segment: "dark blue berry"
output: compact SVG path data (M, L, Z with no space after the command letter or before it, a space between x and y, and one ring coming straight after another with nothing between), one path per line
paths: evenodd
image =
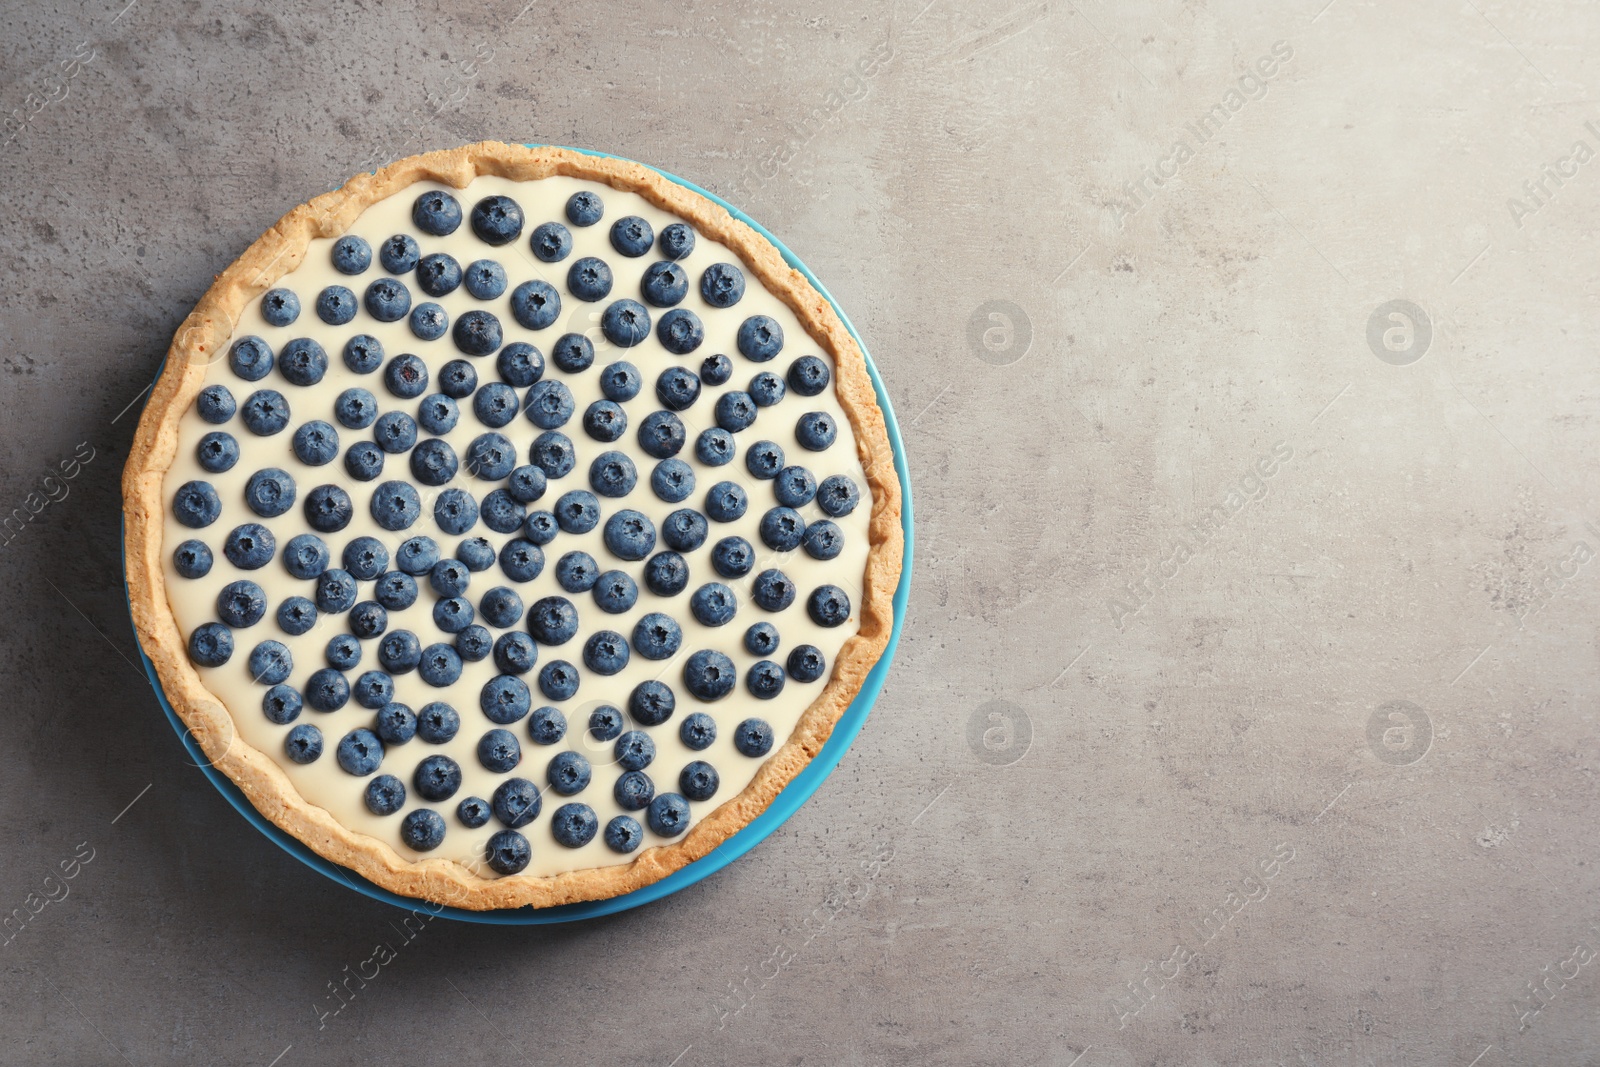
M249 430L259 436L272 436L282 431L288 424L290 417L290 409L287 401L280 392L270 389L263 389L253 393L244 401L242 418Z
M815 497L817 490L817 482L815 476L806 468L792 464L782 469L774 478L774 493L781 506L797 509L807 504Z
M685 746L695 751L702 751L714 743L717 733L715 720L705 713L697 712L686 717L681 724L679 732L680 739Z
M712 650L700 650L691 655L683 668L683 677L686 686L694 696L705 702L711 702L722 698L732 691L737 681L737 672L731 659L722 653Z
M460 727L460 716L449 703L435 701L423 706L418 713L417 736L423 741L430 744L443 744L454 738Z
M352 429L365 429L375 421L379 414L378 404L373 394L364 388L354 387L342 391L335 401L334 412L337 420L346 427Z
M369 639L379 636L387 629L388 621L387 610L374 601L366 601L357 604L350 611L347 622L353 635L358 638Z
M354 373L367 374L377 370L384 360L384 351L380 341L369 335L361 334L353 337L344 344L342 353L344 364Z
M589 734L598 741L606 742L614 740L620 736L624 729L624 721L620 709L607 705L601 705L592 711L588 723Z
M314 602L302 596L292 596L281 601L276 612L276 619L280 628L289 636L298 636L308 632L316 625L318 613Z
M654 595L665 597L672 597L682 592L686 587L689 575L689 568L683 556L674 551L665 551L652 556L646 563L644 574L645 584Z
M770 700L777 696L783 689L786 678L783 668L776 663L769 660L762 660L751 667L746 675L746 686L749 693L757 699Z
M412 211L413 222L426 233L436 236L445 236L455 231L459 226L463 217L461 206L454 196L442 189L422 193L414 203Z
M370 283L364 292L363 301L364 307L373 318L381 322L395 322L405 318L411 308L411 296L408 288L400 280L389 278L379 278Z
M380 766L384 755L384 745L374 732L365 728L357 728L346 734L339 743L336 750L336 758L340 768L352 775L364 776L372 773Z
M667 458L656 464L651 477L651 489L658 498L668 503L680 503L691 495L695 487L695 479L692 468L681 459Z
M401 838L404 844L416 851L423 852L430 851L438 847L443 842L446 830L444 820L438 813L428 809L417 809L408 813L404 818L401 825Z
M333 668L321 668L308 678L305 689L305 700L318 712L333 712L345 706L352 694L352 689L344 674ZM388 701L386 697L375 706L379 706Z
M316 605L319 611L336 614L348 611L356 602L357 588L355 579L346 571L336 568L330 568L318 576L315 592Z
M584 257L575 261L569 269L567 277L568 288L576 298L588 302L597 302L606 298L613 287L613 277L609 266L601 259L594 257Z
M347 671L352 669L361 661L362 647L360 641L350 634L339 634L330 639L325 650L325 656L330 666L338 671Z
M545 431L536 438L530 449L530 460L545 473L548 479L558 479L571 472L576 463L576 452L571 439L559 431Z
M713 354L702 361L700 372L700 376L705 385L718 386L725 384L731 377L733 368L731 360L725 354Z
M542 262L551 263L559 262L567 257L572 249L572 237L567 227L555 222L547 222L535 228L530 239L530 247L536 257Z
M555 574L557 581L566 592L573 593L586 592L592 589L600 572L597 563L589 553L582 551L572 551L563 555L556 564Z
M822 412L811 412L801 416L796 425L796 438L803 447L812 451L824 451L833 444L837 436L837 428L832 417Z
M736 452L736 445L732 435L719 427L712 427L701 432L696 442L696 458L702 463L708 466L722 466L732 461Z
M324 745L322 733L317 727L311 724L301 724L291 730L285 740L285 753L291 761L302 765L312 763L322 755Z
M374 596L384 607L392 611L404 610L416 602L418 595L417 585L413 577L400 571L390 571L380 576L375 587Z
M418 356L409 353L399 355L390 360L385 369L384 376L385 386L392 395L403 399L411 399L420 396L426 391L429 379L427 366Z
M655 757L656 752L655 743L648 733L638 730L630 730L621 734L617 739L613 749L614 761L626 771L640 771L649 765Z
M445 634L456 634L474 622L475 611L470 603L463 598L453 597L436 601L432 611L432 617L435 624Z
M560 381L548 379L537 382L527 393L525 405L525 415L537 427L544 430L555 429L565 424L571 417L575 409L575 403L569 388Z
M420 641L414 633L406 630L396 630L384 636L378 647L378 658L383 669L391 674L404 674L416 669L421 660L421 648Z
M431 755L421 761L414 772L413 784L420 796L429 801L440 802L447 800L458 792L462 783L462 769L456 761L445 755Z
M456 558L465 564L471 572L480 572L486 570L494 564L496 558L494 548L485 538L479 537L465 538L457 545Z
M594 633L586 640L583 650L583 658L586 667L597 674L608 676L616 674L625 668L630 659L630 647L625 637L616 631L602 630Z
M570 796L582 791L591 782L592 770L590 763L582 754L572 751L564 751L552 758L547 766L546 777L550 788L559 795Z
M670 224L662 229L657 242L660 253L672 260L682 260L692 253L695 246L695 235L691 226L682 222Z
M853 479L843 475L831 475L823 480L817 491L816 500L819 507L825 514L835 517L840 517L850 514L860 501L860 491Z
M444 533L455 535L464 533L477 523L479 511L476 501L464 490L457 488L449 488L440 493L434 504L434 519Z
M502 783L492 796L492 808L495 815L502 823L513 828L525 825L537 817L543 805L540 793L531 781L521 778L512 778Z
M375 490L371 500L370 509L373 518L381 528L391 531L403 530L413 524L421 514L421 500L417 490L411 484L395 481L387 481L379 485Z
M654 783L647 775L637 770L626 772L619 777L614 787L613 794L617 804L626 810L637 811L646 808L654 796Z
M765 756L770 750L774 741L774 733L772 728L766 721L756 718L749 718L739 723L734 730L734 745L741 754L751 757Z
M632 608L637 600L637 585L629 575L619 570L610 570L599 575L592 592L597 606L603 611L609 614L620 614Z
M742 272L734 265L727 263L718 263L707 268L702 275L700 289L703 299L712 306L718 308L730 308L741 299L745 290L745 282Z
M561 299L559 293L549 284L541 280L531 280L521 284L513 291L510 304L513 316L522 327L531 330L541 330L555 322L561 312Z
M777 322L769 316L757 315L745 319L738 330L737 345L742 355L755 362L764 362L772 359L781 351L783 344L783 331Z
M587 434L595 440L605 443L616 442L626 430L627 419L620 405L610 400L597 400L590 404L584 413L582 424Z
M656 541L656 531L653 523L642 513L632 509L624 509L613 514L605 523L603 539L608 550L618 558L628 561L644 560L654 548Z
M246 628L259 622L265 615L267 603L265 591L257 583L247 580L238 580L225 585L217 596L216 607L219 619L230 628Z
M210 473L223 473L230 469L237 463L240 453L237 441L231 434L221 431L206 433L200 440L196 449L197 459L203 469Z
M308 524L315 530L325 533L337 532L345 528L353 517L354 505L348 493L338 485L328 484L314 488L308 493L303 506L304 515Z
M714 408L714 416L718 425L729 432L736 433L748 428L756 420L757 406L747 392L739 391L731 391L720 396Z
M468 447L466 468L469 473L487 481L498 481L507 477L516 466L517 456L516 449L505 436L496 432L487 432L475 438Z
M518 677L506 675L500 675L493 678L481 688L479 700L481 710L490 721L500 725L514 723L526 715L531 705L531 696L528 686Z
M476 309L465 312L455 323L452 333L453 342L460 351L472 356L484 356L500 348L503 339L502 328L498 318L490 312Z
M456 649L440 641L423 648L418 670L419 677L427 684L437 688L449 687L459 680L463 667L463 658Z
M371 442L358 442L347 451L345 457L345 469L352 478L358 481L370 481L381 475L384 463L384 452Z
M557 843L570 848L579 848L593 840L598 830L598 818L591 807L581 803L572 803L561 806L553 813L551 823L552 834Z
M610 303L602 314L601 329L607 340L618 347L629 348L640 344L649 336L651 324L648 311L643 305L630 299L621 299Z
M641 295L652 305L663 308L675 306L686 297L688 289L688 271L675 262L656 262L645 270L641 283Z
M447 396L455 400L461 400L472 394L478 383L478 376L475 368L470 362L460 359L448 361L441 369L439 375L439 388ZM516 346L507 346L508 349Z
M292 449L299 460L309 466L320 466L331 462L339 452L338 434L332 425L321 420L314 420L299 427L292 438Z
M558 702L572 699L578 691L580 679L577 669L569 662L557 660L543 666L539 672L538 683L541 691L547 699Z
M819 560L831 560L839 555L843 547L843 533L836 524L828 520L819 520L806 527L802 539L802 543L808 555Z
M511 387L501 382L490 382L482 386L473 398L473 411L478 420L488 426L497 429L508 425L518 414L520 405L517 395Z
M418 423L421 428L431 434L440 435L447 434L457 425L460 415L459 407L454 399L443 393L436 393L423 398L418 407Z
M503 875L515 875L527 867L531 858L531 846L524 836L510 830L502 830L491 836L485 846L485 860L492 869Z
M603 214L604 206L600 197L595 193L588 191L580 191L569 198L565 206L566 216L574 225L585 227L593 225L599 221Z
M379 709L375 717L376 732L385 745L397 745L406 743L415 736L417 725L416 716L410 707L397 701L392 701Z
M675 694L669 686L658 680L651 680L638 684L630 694L628 709L634 720L645 726L659 725L667 721L675 711Z
M660 660L670 659L681 648L682 632L678 623L669 616L661 613L649 613L642 617L635 626L633 633L633 646L645 659Z
M489 657L492 651L493 640L488 628L475 624L467 627L454 636L454 646L459 656L465 661L478 662Z
M397 275L406 273L414 269L419 260L420 250L418 243L413 237L405 234L395 234L380 245L379 257L383 269L389 273Z
M502 195L493 195L482 199L473 207L470 217L470 225L475 235L481 240L493 246L505 245L515 240L522 232L524 225L524 216L520 205L509 197Z
M224 424L236 414L237 404L231 392L224 385L214 384L205 387L198 396L196 402L197 412L204 421L211 424Z
M532 464L525 464L514 469L508 477L506 487L508 493L520 504L531 504L542 498L547 489L548 479L542 468Z
M621 254L631 258L636 258L645 255L653 245L655 238L653 230L649 223L641 217L631 215L620 218L613 223L609 236L612 247Z
M592 342L585 335L578 333L570 333L560 336L552 349L551 359L559 369L574 374L587 370L593 363L595 355Z
M769 656L776 651L780 643L780 638L777 630L771 623L763 621L750 626L746 632L744 642L746 650L756 656Z
M575 636L578 626L578 614L573 604L564 597L545 597L535 602L528 610L528 627L531 634L541 643L553 646L563 644Z
M301 308L298 296L291 290L284 288L276 288L269 291L261 298L260 305L261 314L270 325L281 327L290 325L298 318Z
M372 258L372 250L367 241L356 235L345 235L334 242L331 251L331 261L334 268L342 274L355 275L365 272L370 266Z
M662 540L670 548L679 552L688 552L699 548L707 539L708 525L704 516L693 509L683 508L670 513L664 521L662 529Z
M658 411L650 414L641 422L637 435L638 444L644 452L654 458L665 460L676 455L685 444L687 435L684 425L678 416L668 411Z
M711 555L712 565L719 575L728 578L737 578L748 574L754 563L754 549L747 540L738 536L729 536L718 541L713 548Z
M769 407L781 402L787 391L783 379L770 372L761 372L752 378L748 391L755 403L762 407Z
M299 716L303 708L303 699L299 691L288 685L278 684L269 689L263 698L263 713L268 720L278 725L286 725Z
M713 627L724 625L732 620L737 611L738 605L737 597L731 588L722 583L712 582L700 586L690 597L690 608L693 615L702 625Z
M189 579L204 577L211 569L214 559L211 549L202 541L191 539L181 543L174 552L174 566L180 576Z
M398 454L409 450L415 443L417 435L417 425L410 415L400 411L391 411L380 416L374 423L374 439L378 447L391 454Z
M562 531L574 534L588 533L599 524L600 512L597 498L591 493L581 490L573 490L559 498L553 510L556 520Z
M807 600L807 613L818 626L828 627L836 627L847 621L851 613L851 602L845 591L834 585L822 585L813 590Z
M526 582L535 579L543 571L544 557L539 545L530 540L518 538L508 541L501 549L498 559L502 572L510 579L517 582ZM545 513L534 513L525 525L525 532L536 516Z
M748 508L748 495L741 485L730 481L724 481L716 484L707 492L704 503L704 511L713 522L732 522L742 517Z
M225 557L236 567L243 570L259 569L271 561L276 551L276 541L270 530L258 523L246 523L234 528L224 541L223 550Z
M811 397L820 394L830 382L831 375L827 364L817 357L808 355L800 357L791 364L787 373L788 386L801 396Z
M538 655L537 647L529 635L518 631L512 631L503 634L495 641L492 652L495 665L503 674L520 675L531 671L536 664Z
M654 833L664 837L675 837L687 829L690 817L689 805L681 795L670 793L657 795L648 806L647 822Z
M208 622L196 628L191 635L188 646L190 658L197 664L204 667L218 667L223 665L230 659L234 649L234 641L231 631L223 624Z
M412 333L421 340L429 341L436 340L444 335L449 327L449 315L442 306L431 302L425 302L412 309L409 322Z
M716 792L720 784L719 776L714 767L704 761L696 760L686 765L680 773L679 781L680 791L685 798L692 801L705 801L710 799Z
M799 512L789 507L774 507L764 514L759 527L759 536L766 546L777 552L790 552L802 543L807 529L805 521Z
M675 411L682 411L692 406L700 394L701 384L698 376L681 367L671 367L661 373L656 384L656 395L665 408Z
M642 378L637 368L631 363L619 360L608 365L601 372L599 381L602 392L608 400L619 404L632 399L638 395L642 386Z
M502 266L493 260L479 259L468 265L464 273L464 284L470 295L481 300L491 300L503 295L508 285L507 274Z
M428 572L430 586L439 596L446 597L460 596L470 585L470 570L458 560L446 558L437 560Z
M676 355L687 355L699 347L704 341L704 328L702 322L693 312L686 309L678 308L664 314L657 325L657 336L662 346L668 351ZM700 380L696 377L697 386Z
M541 706L533 711L529 718L529 736L536 743L542 745L553 745L564 737L567 727L566 721L558 709L548 706Z
M330 285L321 290L316 303L316 313L324 323L337 326L346 324L354 318L359 306L356 296L350 289L340 285Z
M607 824L603 837L607 846L615 852L622 854L628 854L636 850L643 841L643 829L638 821L628 816L619 815L612 818Z
M480 600L479 609L485 621L499 629L505 629L514 625L521 619L524 609L521 597L514 591L504 586L497 586L487 591Z

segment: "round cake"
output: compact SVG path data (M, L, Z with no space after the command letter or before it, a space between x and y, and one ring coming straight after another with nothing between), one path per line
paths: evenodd
M638 164L559 149L487 143L405 159L294 209L223 273L178 331L134 442L124 478L127 573L136 628L169 700L205 753L266 817L323 856L398 894L477 910L604 899L651 883L710 851L757 816L819 750L887 645L901 562L900 483L863 354L829 302L759 234L710 200Z

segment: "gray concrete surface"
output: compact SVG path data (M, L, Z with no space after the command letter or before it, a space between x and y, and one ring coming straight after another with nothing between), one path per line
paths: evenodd
M1596 721L1600 343L1600 9L1581 3L1170 2L905 0L795 5L335 4L6 3L0 319L0 504L21 507L79 447L92 456L0 551L4 742L0 744L0 911L62 892L0 947L0 1061L12 1063L1040 1064L1087 1067L1169 1064L1590 1064L1600 1062ZM835 776L781 832L729 870L659 905L576 927L505 930L434 923L405 940L394 911L328 882L260 839L185 760L137 669L119 579L117 481L141 395L174 328L209 280L286 208L341 181L365 162L488 137L594 146L653 162L739 200L810 263L862 328L899 410L917 493L920 551L904 645L884 697ZM328 991L382 941L398 952L341 1012Z

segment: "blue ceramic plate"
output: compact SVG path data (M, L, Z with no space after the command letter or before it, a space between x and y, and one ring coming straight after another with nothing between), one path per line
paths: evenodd
M885 681L900 636L910 590L913 547L913 515L911 491L903 444L886 390L869 354L866 363L885 419L902 490L905 545L902 575L893 600L894 624L883 655L820 752L771 803L761 815L711 853L659 881L627 894L608 899L541 909L529 907L483 912L444 907L437 914L462 921L492 924L545 924L587 919L641 906L686 888L715 873L762 842L797 811L831 773L861 729ZM166 698L152 664L141 647L140 658L161 705L187 752L221 794L254 826L284 850L312 868L368 897L411 911L419 903L380 888L351 871L326 860L261 815L226 775L208 764L204 754ZM811 271L781 242L755 220L711 192L657 168L652 168L669 180L705 196L763 235L832 305L865 353L865 345L846 315ZM575 149L589 155L618 159L605 153Z

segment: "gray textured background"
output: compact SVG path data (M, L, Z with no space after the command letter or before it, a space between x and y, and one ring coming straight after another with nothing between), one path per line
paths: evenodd
M7 1062L849 1064L1571 1064L1600 1062L1595 712L1600 380L1600 158L1600 9L1576 1L1182 3L904 1L787 5L403 4L6 3L0 236L10 293L0 305L0 512L24 506L81 443L95 456L27 525L1 536L0 912L61 893L0 945L0 1060ZM655 163L738 200L811 264L862 329L900 414L916 489L920 543L910 616L890 686L840 769L795 819L743 861L667 902L577 927L508 930L433 923L407 940L396 912L327 881L260 839L185 760L133 659L120 578L117 482L141 396L176 325L216 273L285 210L375 160L491 137L593 146ZM382 941L399 951L341 1012L328 991ZM1226 94L1278 41L1293 57L1235 100ZM1188 124L1229 101L1239 105L1203 144ZM93 849L71 882L46 881L62 859ZM1409 318L1373 317L1392 299L1416 305Z

